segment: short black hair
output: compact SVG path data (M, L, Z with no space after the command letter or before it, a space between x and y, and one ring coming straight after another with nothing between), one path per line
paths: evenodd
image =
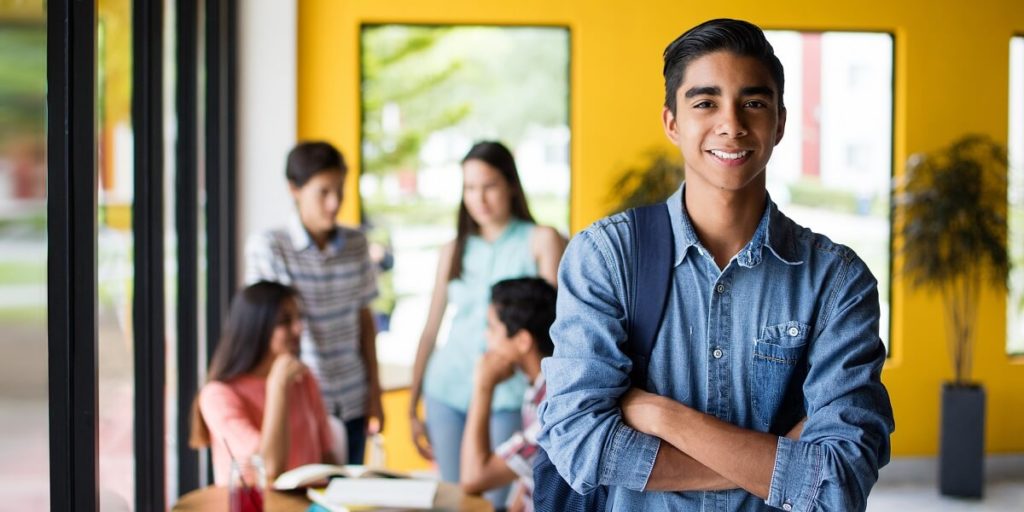
M301 188L315 175L322 172L347 172L347 167L343 157L339 150L329 143L322 141L308 141L297 144L288 154L286 168L286 177L293 186Z
M550 335L549 330L555 318L556 291L552 285L540 278L515 278L501 281L493 285L491 291L491 303L494 307L498 318L506 328L508 336L512 336L524 329L531 334L542 356L549 356L553 354L554 347Z
M683 81L685 70L689 63L702 56L719 51L728 51L737 55L756 59L766 67L773 79L778 90L778 107L780 112L785 108L783 103L784 83L784 70L771 45L760 28L747 21L723 18L706 21L686 31L666 47L663 54L664 63L663 72L665 84L665 105L671 112L676 113L676 94Z

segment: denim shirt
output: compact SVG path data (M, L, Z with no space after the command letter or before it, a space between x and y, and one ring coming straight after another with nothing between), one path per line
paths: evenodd
M633 279L631 238L633 227L627 215L619 214L599 221L572 239L560 264L556 320L551 329L555 354L542 362L548 394L539 411L542 428L538 440L560 473L576 491L586 493L601 485L610 486L609 506L616 510L756 511L761 510L863 510L879 469L888 462L894 422L889 397L879 378L886 354L880 339L877 281L853 251L794 223L769 200L753 239L721 271L698 239L684 208L682 187L669 200L675 257L668 302L649 363L647 390L746 429L783 436L803 417L807 417L799 442L780 436L767 501L740 489L715 492L643 492L657 455L661 440L632 429L623 423L617 401L628 390L631 361L623 352Z

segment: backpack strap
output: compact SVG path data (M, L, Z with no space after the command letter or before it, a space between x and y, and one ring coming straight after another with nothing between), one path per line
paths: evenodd
M627 352L633 362L631 380L634 386L646 389L648 364L656 336L660 326L672 281L672 270L674 246L670 217L667 203L661 202L656 204L635 208L629 211L633 224L633 275L632 306L629 316Z
M672 269L674 245L668 209L664 202L630 210L628 214L633 223L633 286L631 290L632 302L631 309L628 313L628 340L624 350L634 363L630 378L634 385L646 389L648 363L657 332L660 326L672 280ZM534 487L534 510L538 512L589 512L607 509L608 486L600 486L587 495L577 494L562 478L544 450L540 448L535 456L533 465Z

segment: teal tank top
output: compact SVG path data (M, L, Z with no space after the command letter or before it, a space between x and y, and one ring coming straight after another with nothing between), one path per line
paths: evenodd
M465 245L461 278L449 282L447 292L448 301L455 309L447 342L432 354L424 378L424 392L430 397L460 411L467 411L473 388L472 380L477 359L486 351L486 319L491 285L505 279L537 276L538 270L530 249L530 238L535 224L514 218L496 240L489 242L478 236L469 236ZM519 410L528 382L521 372L517 371L514 376L496 387L491 410Z

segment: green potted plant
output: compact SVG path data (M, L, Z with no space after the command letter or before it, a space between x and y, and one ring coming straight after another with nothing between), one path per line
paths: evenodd
M1006 191L1008 164L1005 147L985 136L967 135L939 151L910 157L905 178L898 184L897 201L903 272L913 287L938 292L945 307L946 343L953 369L953 381L943 383L939 463L939 481L941 494L966 497L981 497L983 482L985 393L981 383L972 380L971 372L975 342L975 326L980 291L986 283L1005 290L1010 266L1007 249Z
M628 209L663 201L678 189L684 178L684 172L681 160L662 149L652 149L647 152L640 164L622 170L609 192L608 201L612 206L608 214L618 213Z

